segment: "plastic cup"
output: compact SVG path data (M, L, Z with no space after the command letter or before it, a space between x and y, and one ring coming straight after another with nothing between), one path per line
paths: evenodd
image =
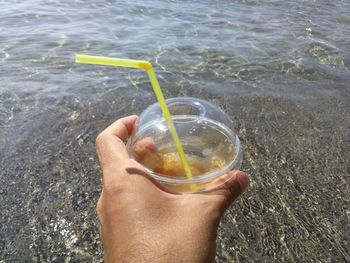
M178 134L192 173L192 179L187 177L165 120L162 115L162 111L158 103L151 105L141 114L132 135L127 144L130 157L139 162L151 176L166 187L175 192L184 193L198 192L210 190L219 186L226 182L230 178L229 171L239 169L242 161L242 155L240 141L234 131L232 122L226 113L216 106L206 101L197 98L181 97L166 100L170 112L172 116L174 125Z

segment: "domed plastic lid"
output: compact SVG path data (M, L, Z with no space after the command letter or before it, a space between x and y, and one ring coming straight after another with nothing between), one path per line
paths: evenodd
M190 97L179 97L175 98L171 98L166 100L167 105L172 116L180 115L185 116L196 116L203 117L214 120L220 123L225 125L229 128L233 130L233 124L231 120L226 113L216 106L212 104L207 101L196 98ZM155 103L147 108L141 115L139 122L139 126L142 126L148 123L157 119L163 119L163 115L160 107L158 103Z
M206 101L195 98L173 98L166 101L175 127L186 155L193 177L189 179L185 175L183 168L171 136L168 127L158 103L154 104L149 107L141 114L137 125L133 135L128 143L128 148L130 156L142 164L151 176L171 189L178 192L196 192L211 189L223 183L229 179L228 172L233 169L238 169L242 159L240 141L234 132L232 123L230 119L221 109Z

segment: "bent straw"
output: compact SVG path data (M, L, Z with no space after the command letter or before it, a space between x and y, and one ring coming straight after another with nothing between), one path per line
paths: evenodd
M151 63L147 61L126 59L112 58L107 57L93 56L84 55L76 54L76 62L80 63L111 66L115 66L133 68L144 69L147 73L152 85L155 94L167 124L183 167L187 178L192 180L192 173L190 167L179 138L177 133L170 113L168 108L162 91L159 84L153 68Z

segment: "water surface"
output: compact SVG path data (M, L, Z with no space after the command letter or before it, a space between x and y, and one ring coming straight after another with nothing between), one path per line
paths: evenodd
M251 175L251 186L246 195L235 203L223 218L219 231L217 257L218 262L350 262L350 198L349 162L350 158L350 87L350 1L252 1L163 1L157 0L135 1L5 1L0 2L0 204L2 213L0 224L0 259L4 262L100 262L102 257L95 207L100 191L100 174L94 148L95 135L118 117L139 113L155 100L146 74L141 71L75 64L74 55L78 53L150 60L154 65L166 97L192 96L208 100L222 107L233 119L244 150L243 169Z

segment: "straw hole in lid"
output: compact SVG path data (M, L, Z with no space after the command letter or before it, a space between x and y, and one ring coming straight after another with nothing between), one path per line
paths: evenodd
M180 115L199 116L204 116L204 107L198 102L173 102L168 105L169 110L171 115L175 116L176 115Z

